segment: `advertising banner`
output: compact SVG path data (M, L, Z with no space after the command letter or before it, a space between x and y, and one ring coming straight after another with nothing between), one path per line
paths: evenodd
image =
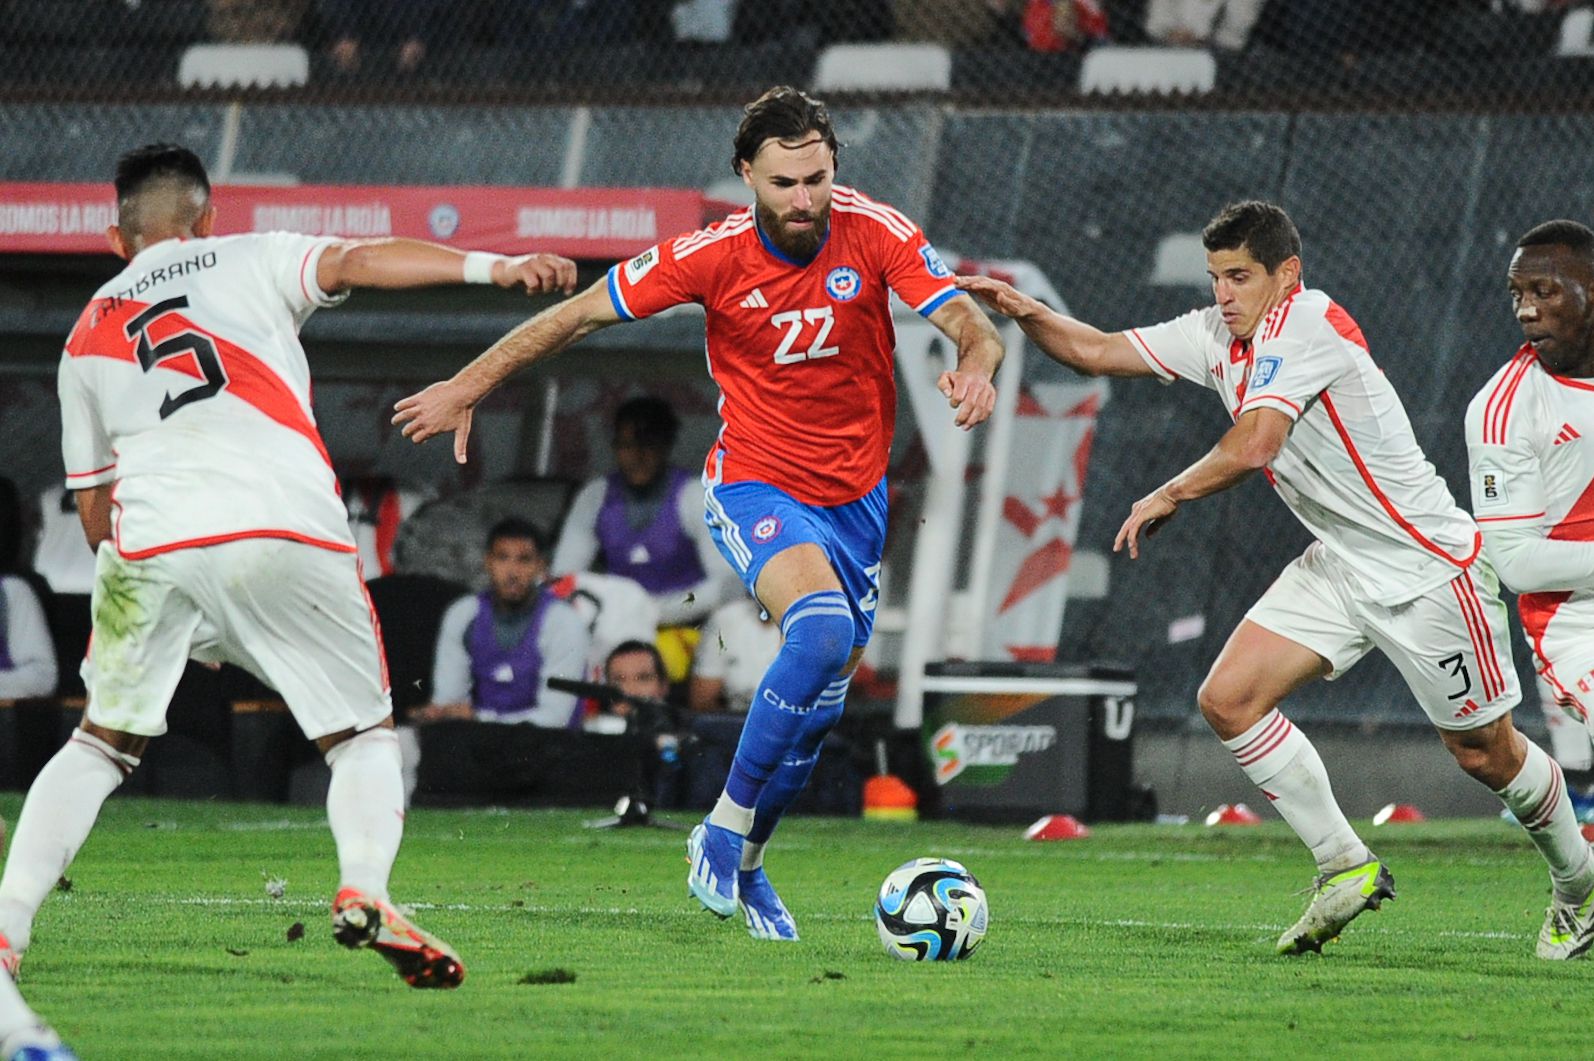
M704 198L700 191L646 188L563 189L491 186L300 185L288 186L217 185L213 191L217 235L277 230L352 238L399 236L427 239L466 249L505 253L552 252L575 258L610 260L630 257L662 240L703 226ZM109 253L104 231L116 218L114 192L103 183L0 183L0 253Z

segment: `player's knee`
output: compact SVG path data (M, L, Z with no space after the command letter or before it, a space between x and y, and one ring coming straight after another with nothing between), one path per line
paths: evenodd
M1504 787L1510 781L1520 764L1515 762L1513 744L1514 727L1504 727L1496 723L1475 730L1443 732L1443 741L1460 768L1470 776L1494 788Z
M824 591L805 596L793 604L782 621L782 630L788 650L799 653L805 661L819 673L829 677L840 673L851 657L855 628L850 606L841 591Z
M1219 734L1232 734L1242 732L1257 721L1276 705L1255 689L1219 674L1208 674L1198 691L1198 705L1205 719Z
M349 730L319 739L317 743L328 765L336 767L340 759L378 756L402 763L402 752L399 738L393 727L385 724L359 731Z

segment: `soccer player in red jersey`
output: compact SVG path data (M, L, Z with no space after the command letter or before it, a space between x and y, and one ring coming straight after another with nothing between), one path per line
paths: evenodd
M722 430L705 464L706 512L717 546L781 629L784 643L753 700L724 793L689 841L689 889L705 906L723 918L741 908L754 938L795 940L796 925L762 871L763 851L777 821L811 776L822 740L840 716L850 675L872 630L886 513L885 474L895 419L891 292L933 323L957 346L957 364L937 381L964 430L987 419L995 403L992 379L1003 353L995 328L954 280L917 225L897 211L834 181L838 144L824 104L782 85L749 104L734 141L733 167L755 194L755 204L715 225L660 244L615 267L593 288L523 324L454 376L398 403L394 420L414 442L452 431L457 459L464 461L471 413L484 396L515 370L558 351L598 328L647 316L689 301L705 306L709 369L721 391Z

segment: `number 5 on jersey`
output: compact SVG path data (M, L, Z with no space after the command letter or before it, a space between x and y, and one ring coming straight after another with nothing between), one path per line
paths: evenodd
M839 346L824 346L835 323L831 306L775 313L769 320L772 325L786 330L774 355L774 363L783 365L832 356L840 352ZM793 352L806 325L818 325L806 350L799 352Z
M189 306L187 296L178 296L154 304L127 323L124 330L128 340L137 339L136 356L143 371L147 374L162 362L175 357L192 354L204 382L174 396L168 393L160 406L159 415L162 421L184 405L213 397L227 385L228 379L214 344L209 338L193 331L183 331L152 345L147 330L158 318Z

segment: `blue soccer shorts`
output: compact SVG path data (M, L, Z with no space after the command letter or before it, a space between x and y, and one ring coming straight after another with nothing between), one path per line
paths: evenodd
M850 603L855 627L854 646L864 646L871 636L878 599L878 582L887 524L887 487L884 477L869 493L850 503L831 507L804 504L777 487L757 481L706 484L706 519L714 542L756 600L756 582L766 562L781 551L802 543L814 543L824 551Z

